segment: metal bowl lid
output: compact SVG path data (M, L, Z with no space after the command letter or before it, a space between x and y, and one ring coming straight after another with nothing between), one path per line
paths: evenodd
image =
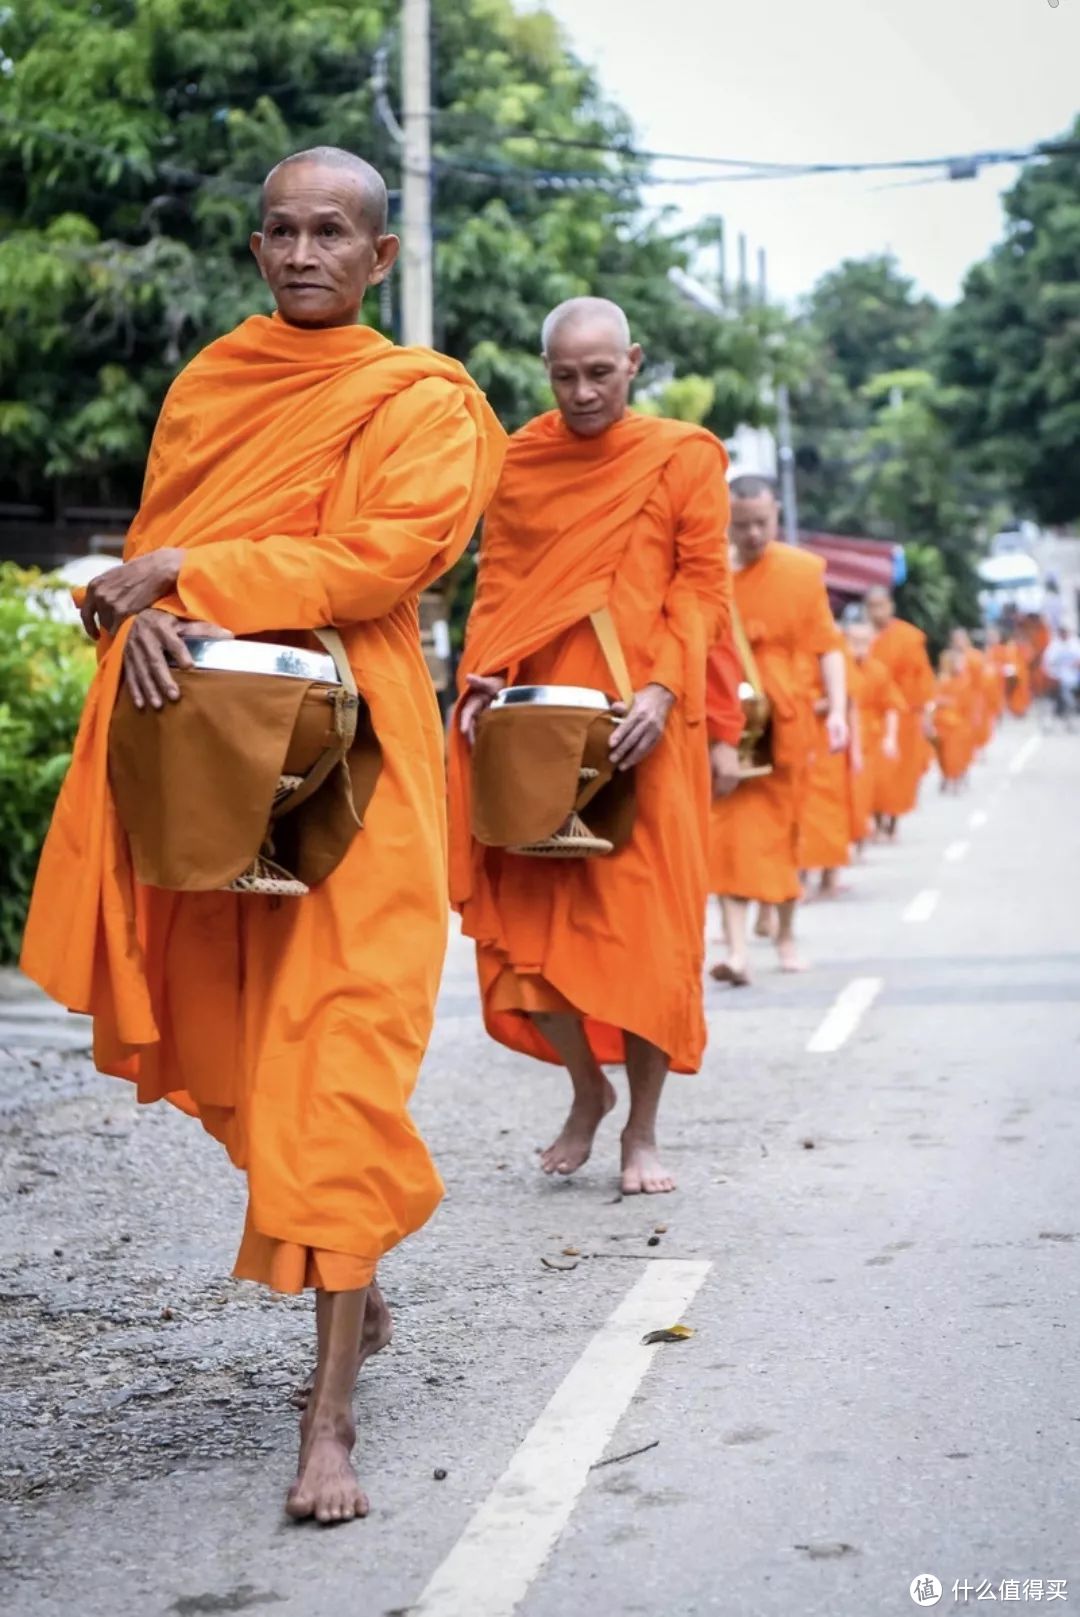
M338 685L340 680L332 658L326 654L286 645L252 640L191 638L185 641L196 668L217 671L244 672L300 679Z
M495 696L492 707L505 707L522 705L551 706L566 706L605 711L610 709L611 704L605 693L597 689L564 685L527 685L506 687Z

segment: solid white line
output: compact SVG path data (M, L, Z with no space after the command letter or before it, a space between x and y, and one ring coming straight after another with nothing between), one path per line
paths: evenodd
M807 1044L807 1051L813 1053L828 1053L838 1050L856 1029L862 1017L874 1002L884 985L883 978L855 978L841 990L835 1002Z
M409 1611L415 1617L510 1617L526 1594L565 1525L586 1482L591 1464L600 1458L657 1349L641 1345L644 1333L675 1323L704 1280L711 1263L654 1259L575 1363L515 1453L505 1471Z
M971 829L979 829L986 825L989 817L986 811L980 810L973 812L969 819L969 825Z
M971 845L969 841L960 839L949 844L945 850L944 859L950 862L958 862L964 859L969 851Z
M923 922L930 919L936 909L941 893L935 889L927 889L919 892L903 912L903 921L911 923Z
M1011 759L1008 768L1011 775L1019 774L1026 766L1041 744L1042 737L1036 734L1026 740Z

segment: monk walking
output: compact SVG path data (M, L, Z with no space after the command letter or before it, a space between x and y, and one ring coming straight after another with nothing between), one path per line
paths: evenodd
M597 1129L617 1099L602 1066L626 1064L631 1106L620 1144L623 1193L665 1193L676 1186L657 1149L657 1116L667 1071L696 1072L705 1044L702 985L709 763L705 723L705 651L728 624L726 455L720 442L702 428L629 412L629 390L643 358L620 308L604 299L581 298L559 305L543 324L542 349L558 408L533 420L512 438L499 491L485 522L476 599L467 632L451 764L452 898L476 947L485 1025L492 1037L512 1049L567 1068L573 1093L566 1124L540 1160L545 1173L570 1175L588 1160ZM611 757L621 769L635 771L636 817L629 843L610 856L541 861L479 843L471 835L469 747L482 713L504 685L572 685L613 693L618 685L590 615L606 607L628 668L634 696L611 740ZM713 765L733 778L738 764L733 744Z
M917 805L919 786L929 761L930 708L934 698L935 674L927 653L925 635L913 625L895 616L895 600L887 589L878 586L867 593L866 610L874 629L873 656L884 664L907 705L899 724L899 756L893 765L880 771L875 810L880 832L890 838L895 837L900 818L912 812Z
M934 739L941 777L941 791L956 795L963 789L977 746L977 725L980 709L974 675L962 645L955 641L942 655L935 691L933 714Z
M899 720L905 704L885 665L871 654L873 631L867 620L856 619L845 626L851 660L849 664L849 683L859 730L859 755L862 768L852 774L852 829L855 842L862 845L873 833L873 814L880 772L895 762L899 754L898 740Z
M844 753L849 741L844 655L829 605L821 559L778 541L780 509L772 483L761 476L740 476L731 481L731 537L735 553L733 595L772 710L772 772L743 782L729 795L715 798L712 813L709 884L721 898L729 956L712 971L715 978L739 987L748 983L747 906L750 900L777 907L776 945L782 971L802 970L794 935L795 910L801 891L799 872L799 814L814 741L814 687L809 669L818 668L828 708L821 721L825 745L831 753Z
M382 178L360 158L331 147L289 157L268 176L253 252L278 308L275 317L254 316L204 350L172 385L156 429L140 511L128 536L125 563L91 585L82 614L102 652L39 871L22 959L26 971L64 1005L93 1015L97 1067L134 1081L140 1103L166 1098L200 1120L247 1176L250 1206L234 1274L285 1292L316 1289L317 1360L287 1512L328 1524L366 1514L368 1505L352 1467L354 1385L361 1362L390 1339L391 1319L375 1280L380 1257L431 1216L442 1185L406 1108L430 1031L446 936L444 802L441 725L417 630L417 594L461 554L498 475L505 439L483 398L461 366L425 349L401 349L357 323L365 290L386 278L397 255ZM172 892L138 885L107 780L108 725L123 677L148 726L154 709L180 698L170 665L192 666L183 636L216 630L242 636L337 626L382 749L382 770L364 821L337 870L306 896L281 900L226 892Z

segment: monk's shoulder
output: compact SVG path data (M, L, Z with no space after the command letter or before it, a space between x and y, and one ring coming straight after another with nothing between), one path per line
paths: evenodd
M808 550L777 541L770 547L769 558L774 571L791 587L800 588L810 593L824 586L826 564L823 558Z
M369 435L376 439L395 442L419 430L436 429L442 424L449 429L464 425L470 420L463 384L454 379L439 375L418 377L386 399L373 414L369 426Z
M707 429L689 422L660 417L649 419L647 431L661 438L670 449L669 467L676 475L681 474L693 478L725 475L730 460L723 443Z

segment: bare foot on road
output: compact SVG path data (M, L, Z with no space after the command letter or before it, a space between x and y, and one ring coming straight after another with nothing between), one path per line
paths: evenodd
M325 1421L305 1416L301 1422L301 1445L297 1476L287 1496L285 1511L294 1521L314 1520L323 1525L332 1525L368 1515L369 1502L359 1484L351 1462L351 1454L355 1441L355 1428L346 1420Z
M614 1088L604 1075L598 1072L599 1081L594 1096L583 1098L576 1095L569 1114L560 1135L541 1155L540 1162L545 1174L569 1175L580 1169L589 1158L596 1133L602 1121L615 1105L616 1097Z
M660 1194L676 1190L676 1180L663 1168L655 1141L636 1139L624 1133L622 1137L622 1164L621 1189L623 1194Z
M799 954L797 945L794 939L777 940L777 950L780 972L793 974L805 972L808 968L807 964Z
M393 1333L393 1322L389 1308L377 1283L372 1281L365 1308L358 1360L358 1373L368 1359L390 1344ZM315 1374L313 1370L305 1382L293 1390L290 1400L294 1407L305 1410L313 1390Z

